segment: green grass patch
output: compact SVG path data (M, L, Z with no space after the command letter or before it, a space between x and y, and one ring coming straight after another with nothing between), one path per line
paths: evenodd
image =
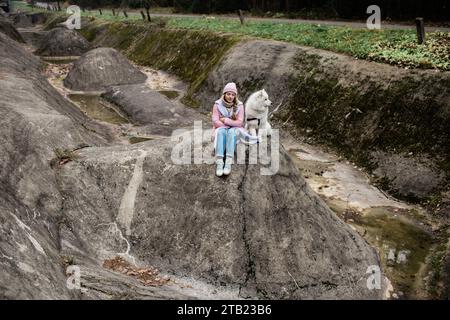
M346 54L362 59L387 63L403 67L416 68L433 68L443 70L450 70L450 33L446 32L427 33L427 43L419 46L416 41L416 36L414 30L372 30L327 26L313 24L270 22L252 21L242 26L239 21L223 19L185 18L171 18L168 23L169 27L176 28L213 31L218 32L237 33L262 38L278 40Z

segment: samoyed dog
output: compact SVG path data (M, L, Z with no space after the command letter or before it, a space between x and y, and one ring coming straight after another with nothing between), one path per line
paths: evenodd
M253 136L258 136L260 139L264 136L270 136L272 132L271 124L268 121L269 112L269 108L272 104L266 91L263 89L252 94L247 100L245 104L245 129Z

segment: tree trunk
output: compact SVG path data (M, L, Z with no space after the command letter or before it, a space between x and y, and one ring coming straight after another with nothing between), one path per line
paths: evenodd
M238 10L238 14L240 21L241 25L244 25L245 23L245 19L243 13L241 9Z
M146 8L147 19L149 23L150 21L151 23L151 18L149 10L149 8Z
M140 12L142 16L142 18L145 22L146 18L144 12L141 10Z
M123 10L123 13L126 18L128 18L128 16L126 10Z
M417 34L418 44L423 44L425 41L425 35L424 22L423 18L416 18L416 24Z
M114 17L116 15L115 10L116 9L112 8L112 13Z
M99 11L100 15L102 15L102 11L99 7Z

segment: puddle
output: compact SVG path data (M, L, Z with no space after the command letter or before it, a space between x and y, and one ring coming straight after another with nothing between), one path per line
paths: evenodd
M177 91L165 90L163 90L158 91L158 92L164 95L171 100L177 99L180 95L181 94Z
M392 208L372 208L364 211L360 217L355 217L354 224L364 229L364 237L374 246L378 248L383 268L400 298L409 299L417 298L421 296L423 278L425 275L420 271L424 270L426 258L433 245L433 238L431 234L425 230L392 213Z
M51 57L41 56L40 58L45 62L49 64L54 64L59 65L70 64L74 62L80 58L77 56L58 57Z
M359 168L347 161L341 159L336 156L327 154L310 146L303 145L299 148L291 148L287 150L293 158L297 166L313 190L320 195L326 198L336 198L347 202L349 207L357 209L365 209L373 207L388 206L396 207L405 209L411 206L394 199L370 184L370 177Z
M69 94L68 97L71 100L84 112L91 118L105 122L118 125L121 124L128 124L129 122L126 117L121 115L111 104L97 95L75 94Z
M129 140L130 144L135 144L147 141L154 140L154 138L145 137L131 136L133 137L129 137Z
M383 270L394 287L393 298L403 299L426 298L427 294L424 280L427 270L426 260L435 246L431 223L428 222L423 208L398 201L370 184L370 177L360 168L336 155L324 152L320 148L296 141L287 137L283 143L299 170L310 186L328 205L340 218L346 222L369 242L379 253Z

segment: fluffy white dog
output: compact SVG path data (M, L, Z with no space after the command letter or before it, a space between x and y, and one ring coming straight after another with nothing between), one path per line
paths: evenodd
M252 94L247 100L245 104L245 129L253 136L257 136L262 139L263 134L270 137L272 129L270 124L268 121L269 112L269 108L272 104L266 91L263 89Z

